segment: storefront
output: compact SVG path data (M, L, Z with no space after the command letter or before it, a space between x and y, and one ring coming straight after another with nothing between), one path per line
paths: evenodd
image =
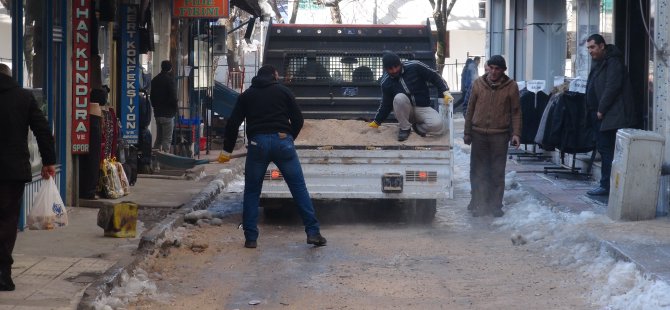
M488 0L487 54L503 54L508 60L508 74L516 80L547 80L545 91L549 91L553 85L554 77L563 76L570 78L587 78L592 62L586 48L586 38L593 33L600 33L608 43L616 45L624 53L638 105L643 112L642 119L644 129L654 129L653 93L652 78L654 70L653 36L655 15L659 6L656 0L627 1L623 0L575 0L553 1L529 0Z
M69 168L68 123L68 108L63 102L67 102L67 61L68 47L66 35L67 23L67 1L15 0L0 1L0 31L4 38L11 38L11 42L5 42L0 50L0 60L12 68L13 75L20 85L31 90L48 119L56 139L57 163L57 174L56 181L59 186L61 194L66 197L68 180L67 173ZM34 136L29 135L29 148L33 177L33 181L27 184L24 196L24 206L30 206L34 194L40 186L40 178L41 160ZM21 209L24 215L27 208ZM23 215L20 223L24 222Z
M667 86L670 79L670 61L667 53L670 43L670 0L575 0L553 1L531 0L487 0L487 55L502 54L508 59L508 75L517 80L546 80L545 93L553 87L554 77L561 76L567 79L580 78L587 79L591 66L591 58L586 48L586 40L590 34L600 33L608 43L616 45L623 53L633 90L633 99L638 111L643 112L638 117L641 129L657 132L670 138L670 90ZM666 176L670 170L670 144L666 140L664 156L663 172L660 203L667 205L670 192L670 176Z

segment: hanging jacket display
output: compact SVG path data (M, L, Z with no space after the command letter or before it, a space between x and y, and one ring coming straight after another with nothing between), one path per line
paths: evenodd
M520 91L520 102L522 113L522 127L521 144L534 144L535 140L542 116L549 99L549 96L545 93L541 91L534 93L524 88L524 89Z
M589 118L587 116L587 110L585 102L585 95L581 93L566 91L566 92L554 94L545 108L546 112L540 122L544 122L542 139L540 144L544 150L551 150L557 148L566 153L585 153L594 150L594 138ZM536 139L540 137L537 134Z
M550 97L541 117L536 135L534 141L537 144L544 150L548 151L552 151L556 149L557 144L552 144L549 140L549 134L551 130L552 121L553 117L553 112L556 105L562 96L562 92L554 94Z

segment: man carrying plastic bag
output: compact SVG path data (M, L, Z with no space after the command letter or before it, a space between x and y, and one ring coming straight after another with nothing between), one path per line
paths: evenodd
M35 196L33 206L28 217L28 228L35 230L48 230L66 226L68 222L67 212L55 182L54 178L50 178L44 182Z
M20 210L21 199L23 195L25 183L31 181L32 177L29 159L28 141L29 127L36 138L43 165L41 174L44 179L54 178L56 158L53 138L49 124L32 94L18 85L11 77L11 71L5 64L0 64L0 133L0 172L0 226L0 291L14 291L15 286L11 279L12 253L17 236L17 229Z

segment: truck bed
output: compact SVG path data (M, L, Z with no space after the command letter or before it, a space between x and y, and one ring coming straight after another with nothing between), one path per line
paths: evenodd
M296 148L303 149L330 147L334 149L362 149L370 147L406 149L415 149L419 147L438 149L446 149L450 147L448 131L445 135L437 136L431 136L421 137L413 132L406 141L401 142L397 141L398 123L384 123L378 128L372 128L368 126L368 122L357 120L313 119L306 119L303 128L295 142Z

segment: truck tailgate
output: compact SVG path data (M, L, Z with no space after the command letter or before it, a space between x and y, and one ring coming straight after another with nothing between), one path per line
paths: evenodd
M319 199L430 199L453 198L452 179L452 150L387 150L375 149L365 150L311 149L298 149L306 184L312 198ZM279 172L271 172L277 168L272 164L265 179L261 198L291 198L290 192ZM382 176L389 173L399 174L403 179L403 188L401 192L391 193L382 191Z

